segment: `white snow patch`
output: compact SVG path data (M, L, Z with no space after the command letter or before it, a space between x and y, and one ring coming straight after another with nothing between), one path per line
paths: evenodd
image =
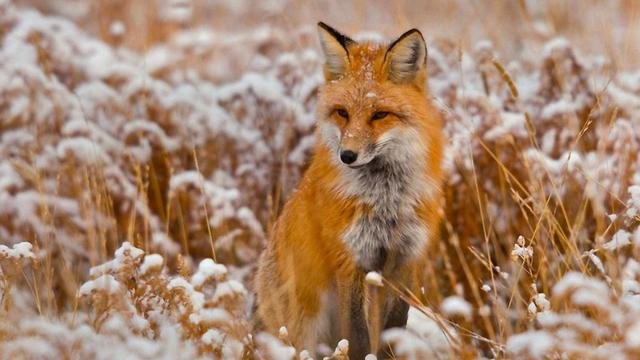
M146 255L142 264L140 267L140 273L144 275L153 270L161 269L163 266L164 260L162 256L158 254L149 254L151 255Z
M603 245L603 248L610 251L616 250L631 244L631 234L627 231L622 229L616 232L613 236L611 240Z
M108 274L104 274L93 280L87 281L80 288L78 293L82 296L86 296L91 294L97 291L101 291L105 292L109 294L115 294L121 291L121 286L120 284L113 276Z
M192 276L191 281L192 285L197 288L202 286L207 280L212 279L219 281L223 280L226 276L228 271L224 265L215 263L212 259L205 259L200 262L197 272Z
M19 242L21 243L14 244L12 248L10 248L5 245L0 244L0 259L7 258L13 259L17 259L26 258L35 259L35 256L32 250L33 247L31 243L27 242Z
M508 353L518 356L529 356L533 359L544 359L545 355L555 346L556 339L545 331L528 331L523 333L512 336L507 340L506 348Z
M380 273L373 271L371 271L366 274L365 280L368 284L380 287L384 286L383 285L383 281L382 277Z
M451 296L446 298L445 298L441 305L442 312L448 316L461 316L466 319L470 319L472 315L473 310L471 304L464 299L460 296Z

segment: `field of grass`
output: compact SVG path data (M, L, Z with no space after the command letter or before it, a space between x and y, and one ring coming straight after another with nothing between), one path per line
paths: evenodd
M413 2L268 1L146 0L0 0L0 359L306 359L308 355L289 346L287 334L252 333L253 279L257 257L265 244L268 230L305 168L314 144L315 100L323 80L314 24L320 19L357 38L391 39L411 27L419 27L427 37L429 88L445 119L446 147L442 237L429 251L433 260L425 270L423 293L402 295L413 305L407 329L393 329L382 334L398 359L640 359L640 3L633 0L485 1L473 0ZM345 359L344 344L326 344L320 352L335 359Z

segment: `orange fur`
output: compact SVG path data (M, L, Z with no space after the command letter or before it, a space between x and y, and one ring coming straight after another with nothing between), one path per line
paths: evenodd
M266 330L276 333L281 326L286 326L295 346L313 351L320 341L334 342L352 335L355 315L351 306L358 296L366 297L366 291L352 291L357 288L362 288L365 274L342 239L345 230L361 216L371 211L371 206L352 196L347 196L339 190L346 177L336 156L324 142L318 139L313 158L297 189L286 204L270 235L270 241L261 258L256 282L258 315ZM347 45L348 59L344 75L339 77L325 71L327 82L319 95L318 120L335 124L341 131L341 147L358 151L374 143L391 130L409 128L417 131L425 146L423 175L435 185L435 192L418 200L413 209L417 217L430 232L424 243L436 239L439 220L442 144L440 115L428 99L426 87L426 69L422 68L410 82L398 83L389 80L389 63L385 56L388 52L387 45L354 42ZM427 260L424 252L407 259L397 259L391 253L381 273L391 281L417 292L419 288L417 277L423 261ZM382 318L388 315L395 297L382 288ZM383 119L371 121L371 115L377 111L389 112ZM335 108L344 108L349 114L348 121L336 113ZM358 349L357 340L350 339L352 349ZM361 350L351 350L352 357L362 355ZM321 324L323 318L327 319L327 324Z

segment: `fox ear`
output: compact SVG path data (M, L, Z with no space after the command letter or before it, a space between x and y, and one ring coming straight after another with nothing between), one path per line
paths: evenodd
M398 83L404 83L411 82L417 79L419 74L423 73L426 68L427 51L425 41L419 30L415 29L411 29L403 34L396 40L390 44L385 55L385 61L389 79L393 82Z
M318 33L321 47L325 57L324 73L327 80L335 80L341 78L346 72L347 66L349 61L348 56L348 46L355 42L348 37L322 22L318 22Z

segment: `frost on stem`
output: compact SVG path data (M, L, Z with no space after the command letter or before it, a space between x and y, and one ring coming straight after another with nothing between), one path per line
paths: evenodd
M533 255L533 248L530 246L525 246L525 240L523 236L519 236L511 252L511 255L514 260L519 258L523 261L530 260Z

